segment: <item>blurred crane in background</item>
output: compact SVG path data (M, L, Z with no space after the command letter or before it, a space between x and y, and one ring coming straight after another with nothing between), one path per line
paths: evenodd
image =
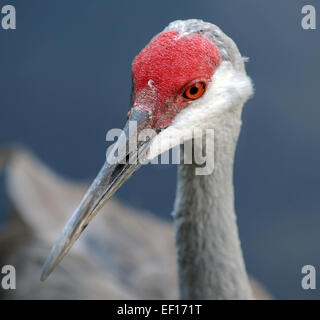
M0 167L6 166L6 189L10 202L8 221L0 230L0 265L10 264L16 267L17 285L16 290L0 290L0 298L11 299L177 299L176 262L174 244L174 231L170 223L157 218L148 212L141 212L123 205L115 200L110 200L102 210L101 216L95 220L79 240L69 255L45 283L39 281L39 276L43 262L53 242L59 234L68 212L76 207L87 187L85 183L78 183L62 178L48 168L28 150L20 147L0 150ZM250 279L255 298L265 299L269 297L265 290L255 280Z

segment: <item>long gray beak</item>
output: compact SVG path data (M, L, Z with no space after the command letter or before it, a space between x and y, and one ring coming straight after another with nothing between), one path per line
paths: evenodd
M41 281L45 280L68 252L72 246L87 226L107 200L118 190L125 181L129 179L134 172L139 169L152 140L154 136L149 135L147 140L141 141L137 141L137 137L142 130L148 127L149 119L148 113L140 110L133 110L129 120L124 128L123 133L119 138L113 149L117 151L117 156L110 152L106 161L76 210L68 221L45 263L43 269L41 276ZM136 125L132 126L135 121Z

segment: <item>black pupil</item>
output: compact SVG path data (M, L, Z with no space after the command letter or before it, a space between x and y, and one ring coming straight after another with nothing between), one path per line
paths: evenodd
M197 94L198 90L199 89L195 86L191 88L189 92L190 92L191 95L193 95Z

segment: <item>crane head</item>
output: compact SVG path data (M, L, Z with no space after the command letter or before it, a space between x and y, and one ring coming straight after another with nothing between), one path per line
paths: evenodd
M205 92L215 70L220 63L220 56L218 48L208 39L196 33L192 33L181 37L177 31L169 30L161 33L154 38L138 55L134 60L132 68L133 84L133 99L132 110L141 110L150 114L150 126L154 129L158 131L165 129L171 124L176 115L193 101L201 98Z
M114 148L118 150L117 157L111 152L103 166L76 210L65 226L60 237L53 248L44 266L41 279L45 279L62 259L101 207L141 165L141 161L131 161L133 156L144 159L150 159L176 145L183 143L185 135L190 137L189 133L192 128L213 128L221 115L232 110L246 101L251 94L252 90L250 79L246 76L243 60L234 42L229 38L216 26L199 20L174 21L159 34L155 36L147 46L134 59L132 67L132 95L131 108L128 113L128 121L124 129L123 139L119 138ZM137 135L147 129L152 131L145 140L139 142L132 148L132 135ZM130 132L129 121L134 121L137 125L134 133Z

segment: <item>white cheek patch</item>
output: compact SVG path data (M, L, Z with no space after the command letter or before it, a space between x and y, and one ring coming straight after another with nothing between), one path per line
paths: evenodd
M195 138L194 134L201 129L214 129L215 123L221 114L235 106L242 104L253 94L253 87L250 78L244 73L235 70L230 63L225 61L217 68L212 81L209 85L204 95L190 104L187 108L183 109L174 119L171 125L156 136L152 142L147 154L149 161L162 153L192 138Z

